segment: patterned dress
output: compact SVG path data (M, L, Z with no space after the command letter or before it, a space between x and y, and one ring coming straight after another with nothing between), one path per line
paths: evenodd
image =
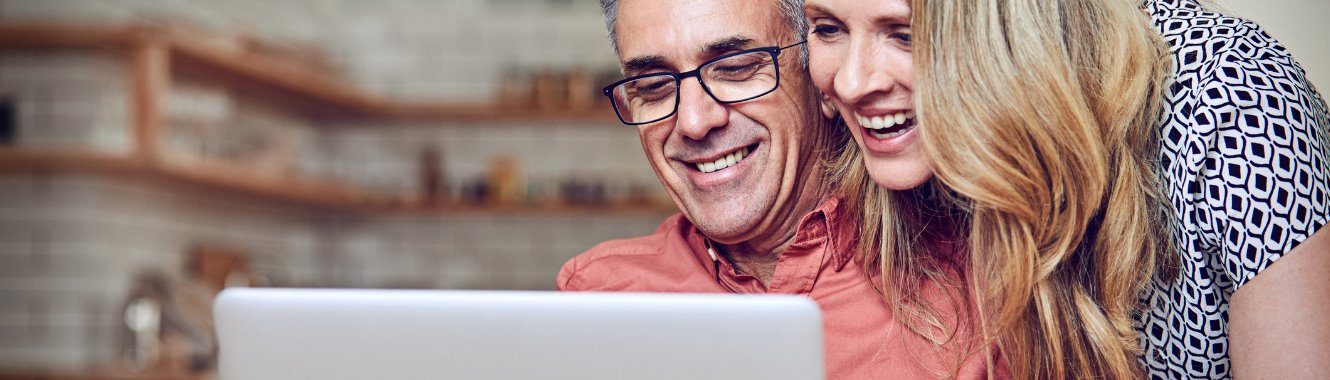
M1194 0L1149 0L1143 5L1173 52L1174 73L1167 97L1160 147L1167 193L1176 216L1171 229L1181 263L1179 279L1170 283L1157 281L1144 297L1148 307L1138 319L1144 353L1142 360L1152 379L1202 379L1231 377L1227 333L1229 298L1242 286L1324 225L1330 213L1327 186L1328 181L1326 129L1330 122L1325 102L1305 77L1304 70L1279 43L1253 22L1205 10Z

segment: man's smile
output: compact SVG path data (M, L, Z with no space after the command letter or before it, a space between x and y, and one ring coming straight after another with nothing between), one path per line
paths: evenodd
M727 185L748 177L746 174L754 168L755 156L760 156L762 144L757 143L719 150L715 153L691 156L687 158L676 160L676 166L689 181L694 188L700 190L714 189L719 190L718 186ZM722 191L736 191L732 188L726 188Z
M743 160L748 157L757 144L751 145L729 150L723 153L704 158L684 160L697 170L703 173L713 173L730 167Z

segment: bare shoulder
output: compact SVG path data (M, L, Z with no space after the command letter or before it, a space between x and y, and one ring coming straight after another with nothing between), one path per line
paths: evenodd
M1330 304L1324 301L1330 297L1330 277L1324 276L1330 269L1330 228L1322 228L1237 291L1233 297L1229 316L1232 365L1234 377L1299 379L1326 378L1330 375L1330 368L1307 364L1330 362Z

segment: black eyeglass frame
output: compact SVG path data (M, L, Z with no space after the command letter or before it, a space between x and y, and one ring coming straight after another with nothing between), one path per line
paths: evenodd
M764 96L776 90L780 85L780 54L783 50L804 44L808 41L804 40L783 47L773 46L743 50L725 54L711 59L701 64L693 70L681 73L663 72L640 75L619 80L607 86L602 89L603 94L608 97L614 110L620 121L627 125L638 126L658 122L677 114L681 96L679 90L682 86L682 80L691 77L697 78L700 85L711 98L721 104L733 104L747 101ZM771 55L775 67L776 81L772 88L759 94L744 99L728 101L719 99L712 91L700 75L702 69L716 62L736 56L753 53L765 52ZM629 122L622 115L616 103L613 92L615 88L625 83L658 76L668 76L672 78L676 89L673 110L662 117L644 122Z

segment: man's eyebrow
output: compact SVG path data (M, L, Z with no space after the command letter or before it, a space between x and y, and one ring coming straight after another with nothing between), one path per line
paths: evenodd
M706 56L713 56L747 48L755 42L752 38L736 35L719 40L708 44L703 48L701 53Z
M747 37L737 35L718 40L708 44L701 49L700 54L709 57L747 48L754 43L754 39ZM669 67L667 59L661 55L651 55L647 56L637 57L628 60L623 63L623 71L628 76L632 76L638 73L649 69Z
M650 55L652 56L637 57L629 60L623 63L623 72L629 76L636 75L636 73L653 68L667 67L665 56L657 55Z

